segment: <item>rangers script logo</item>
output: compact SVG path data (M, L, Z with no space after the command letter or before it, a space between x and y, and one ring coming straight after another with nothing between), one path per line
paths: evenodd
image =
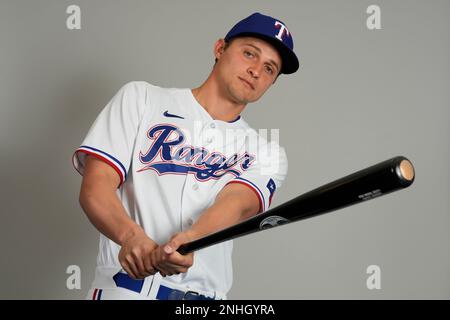
M146 152L140 152L139 159L145 166L137 171L140 172L150 170L156 171L158 175L169 174L194 174L196 179L200 181L206 181L212 179L218 179L226 174L231 174L236 177L240 176L242 172L247 170L255 160L255 156L245 152L241 154L236 153L228 157L219 152L210 151L202 147L196 147L184 143L185 137L183 131L176 126L169 124L158 124L148 131L147 136L153 143Z

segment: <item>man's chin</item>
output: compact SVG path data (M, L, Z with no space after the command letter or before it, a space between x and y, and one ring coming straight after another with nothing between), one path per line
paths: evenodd
M244 105L257 101L260 97L256 97L247 89L239 87L238 88L231 86L228 91L229 94L231 98L234 102L235 104Z
M233 97L234 101L238 104L245 105L256 101L260 98L258 97L254 97L244 93L240 93L233 95Z
M242 105L246 105L254 101L252 100L247 98L241 97L243 98L238 98L234 99L235 104Z

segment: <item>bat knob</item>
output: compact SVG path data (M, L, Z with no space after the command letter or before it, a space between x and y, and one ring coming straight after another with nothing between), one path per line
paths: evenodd
M400 162L397 168L397 171L400 177L407 185L411 184L414 180L415 176L415 172L414 167L410 161L405 158L400 161Z

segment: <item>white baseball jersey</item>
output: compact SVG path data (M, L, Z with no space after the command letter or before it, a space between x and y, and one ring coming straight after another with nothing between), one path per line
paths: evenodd
M159 244L167 242L174 234L188 229L214 201L217 194L227 183L242 183L255 192L260 202L260 212L266 211L269 207L275 192L281 185L287 173L287 158L283 148L273 141L269 142L254 130L240 117L230 122L216 120L197 102L190 89L169 89L157 87L144 82L130 82L122 87L97 117L82 144L74 153L73 165L83 175L86 156L91 155L109 164L119 174L121 183L117 190L117 194L130 217L145 230L149 237ZM232 285L232 241L227 241L195 252L194 263L187 273L166 277L165 281L203 292L215 292L226 295ZM101 234L94 287L114 287L114 283L107 280L121 268L118 258L120 246Z

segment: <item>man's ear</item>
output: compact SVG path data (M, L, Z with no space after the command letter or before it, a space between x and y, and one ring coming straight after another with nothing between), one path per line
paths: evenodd
M218 39L215 44L214 47L214 54L216 59L219 59L220 57L223 53L225 49L226 45L226 43L224 39Z

